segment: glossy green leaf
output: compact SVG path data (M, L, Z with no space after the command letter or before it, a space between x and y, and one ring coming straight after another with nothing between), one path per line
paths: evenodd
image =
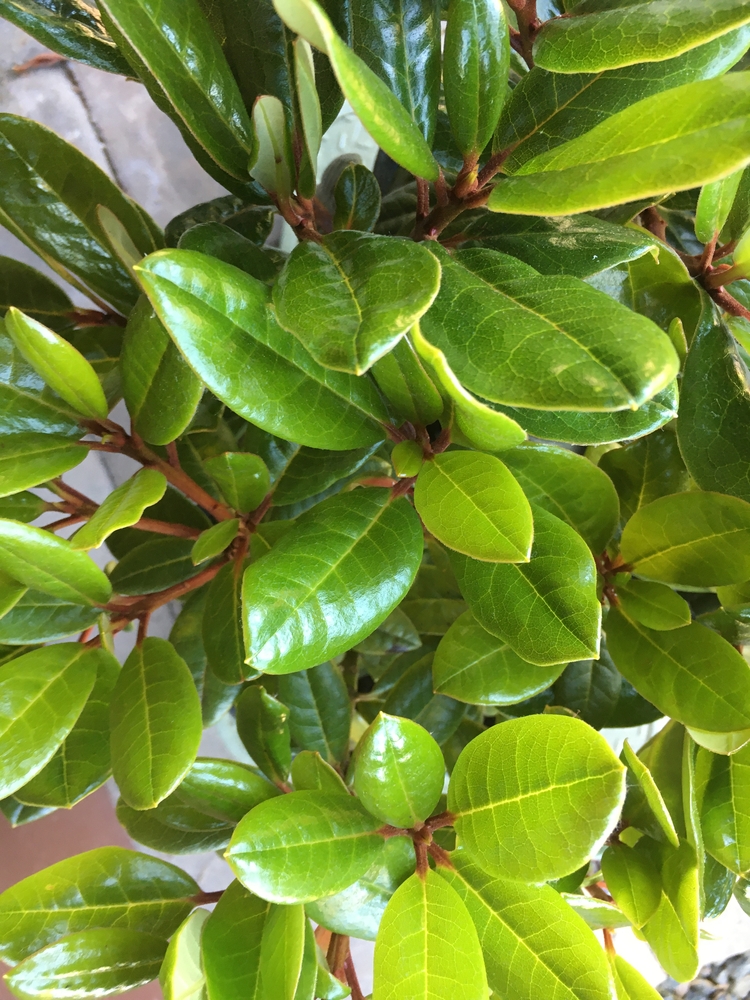
M348 752L351 715L351 707L348 690L338 668L328 661L302 672L282 675L278 680L278 696L288 708L288 723L291 736L296 745L305 750L317 751L326 762L333 764L344 759Z
M555 412L527 408L497 405L495 408L510 417L524 428L526 432L539 438L576 444L589 445L603 444L638 438L663 426L677 416L678 400L677 385L675 381L638 409L609 413Z
M535 533L530 562L525 564L487 564L458 554L451 556L462 592L477 621L488 631L506 641L517 654L532 663L547 666L575 659L585 659L598 654L601 607L596 596L596 571L590 552L581 537L557 517L537 507L534 514Z
M295 995L301 972L304 948L306 919L303 906L298 904L287 906L275 906L270 911L264 925L260 951L260 975L263 986L264 995L277 997L281 1000L294 1000Z
M696 209L695 232L698 239L703 243L707 243L722 230L729 216L743 173L741 169L723 179L704 186L701 191Z
M531 503L548 511L567 523L579 533L595 553L602 552L614 533L619 519L619 505L610 479L588 461L569 450L542 444L529 444L506 452L502 458L522 487Z
M192 252L177 250L156 254L139 265L138 272L159 316L191 366L214 394L243 418L285 438L313 446L342 450L365 446L383 440L378 421L389 419L373 385L345 374L328 372L317 364L294 337L285 333L276 323L269 308L270 289L262 283L224 263ZM317 426L310 428L309 413L315 410Z
M287 707L266 692L262 686L251 686L244 690L237 703L236 714L238 735L256 765L273 781L283 784L288 776L291 762L291 749Z
M445 102L453 136L460 152L466 156L478 156L487 144L495 130L508 90L507 84L510 60L509 30L503 6L496 0L450 0L444 46L444 80Z
M397 443L391 453L391 461L395 474L400 478L409 478L416 477L423 466L425 457L423 448L415 441L405 440Z
M144 985L157 977L168 945L165 940L150 933L122 928L84 930L72 934L26 959L5 976L10 988L19 998L34 997L51 998L59 995L61 981L65 982L65 996L72 998L108 995Z
M570 18L551 22L540 34L534 46L534 61L543 68L557 72L586 72L593 73L638 63L658 61L679 55L747 23L750 19L750 10L744 0L714 0L709 10L698 0L657 0L649 3L642 1L591 11L583 4L574 9Z
M40 124L10 114L0 117L0 159L4 181L0 207L0 222L37 254L63 278L85 291L86 287L126 314L136 301L137 293L128 272L113 256L96 214L97 205L106 205L122 221L138 249L146 254L157 248L153 234L155 227L143 212L119 190L101 169L74 147Z
M144 541L125 554L109 575L111 584L117 594L138 595L151 593L173 586L196 575L201 570L192 561L192 539L158 535L150 536L144 535Z
M715 859L738 875L745 876L750 868L750 785L748 781L748 764L750 760L750 750L746 747L728 756L712 753L702 748L698 750L698 766L703 773L703 787L701 791L700 820L705 848Z
M274 6L286 25L328 56L343 94L374 140L389 156L406 169L418 176L435 181L438 176L438 166L421 131L403 105L386 84L342 41L325 12L314 0L276 0ZM438 37L437 22L432 20L432 32L434 39ZM433 47L433 60L439 50Z
M456 815L455 830L469 858L489 873L531 882L558 878L579 868L602 844L617 821L625 792L625 771L603 738L582 722L569 717L549 715L517 719L489 729L465 747L452 773L448 796L448 808ZM503 838L496 838L496 829L504 830Z
M166 491L167 481L162 473L154 469L144 468L112 492L99 507L89 521L77 531L71 540L72 549L85 550L98 548L113 531L138 523L146 509L160 500Z
M251 171L251 176L268 192L283 200L289 198L292 188L292 153L289 140L284 107L280 100L273 96L264 95L258 98L254 106L252 119L257 143L257 152Z
M237 517L226 521L219 522L203 532L192 547L191 556L194 565L198 565L221 554L236 539L239 529L240 521Z
M189 898L200 890L190 875L166 861L119 847L103 847L68 858L20 881L0 895L0 928L2 932L0 950L5 961L14 963L69 934L95 926L147 931L166 938L176 929L193 906Z
M7 496L57 477L77 466L84 460L88 452L85 446L78 445L67 436L45 433L22 433L4 436L2 453L0 453L0 496Z
M743 730L731 733L717 733L709 732L686 726L687 731L697 745L704 747L713 753L727 755L732 754L746 745L750 740L750 729Z
M100 649L95 651L96 679L90 694L73 728L44 768L16 793L19 800L28 805L43 807L59 807L70 808L103 784L111 774L109 714L112 695L119 675L119 665L112 655Z
M602 875L615 901L635 927L640 928L655 914L661 900L661 885L658 868L654 865L650 850L643 850L643 843L639 842L632 848L622 844L608 845L602 856Z
M247 677L256 676L255 672L246 668L244 664L244 648L242 634L241 606L242 566L232 561L223 566L209 586L202 621L202 641L208 667L221 682L227 685L237 685Z
M620 721L614 718L623 682L622 677L612 661L606 649L602 648L599 659L590 659L572 662L566 667L554 685L554 704L568 709L596 730Z
M417 1000L428 996L437 1000L483 1000L487 995L487 980L478 935L466 905L453 887L435 872L428 870L424 877L414 874L396 890L386 909L376 943L374 963L374 1000Z
M66 643L32 651L11 661L0 667L0 688L2 695L0 721L0 752L1 766L0 799L11 795L39 772L50 760L73 728L95 683L99 659L103 654L78 644Z
M663 497L639 509L625 526L621 542L621 554L625 562L633 566L639 575L666 583L698 587L713 587L739 583L750 577L750 504L740 499L716 493L691 491Z
M195 759L202 731L200 704L188 667L168 641L148 637L130 653L122 669L112 698L111 721L112 732L111 745L113 774L126 803L136 809L150 809L167 796L180 782Z
M700 913L698 875L695 852L690 844L683 841L677 851L667 845L662 848L662 899L655 914L642 929L642 933L651 946L664 969L674 978L680 981L691 980L696 974L700 965L698 953L698 925Z
M16 605L22 596L28 592L28 588L23 584L4 573L0 573L0 617L2 617Z
M225 855L235 874L247 888L266 899L280 903L306 902L333 894L352 884L369 869L382 849L383 840L376 832L381 823L367 814L354 798L321 792L298 791L262 803L254 808L238 825Z
M65 601L35 590L27 590L0 620L0 643L23 646L31 642L48 642L68 637L95 624L100 613L99 608Z
M0 810L7 820L13 830L14 829L49 815L55 811L53 808L41 808L25 806L12 796L0 800Z
M643 975L619 955L609 954L616 990L617 1000L655 1000L660 995L648 982Z
M445 773L445 765L440 747L424 728L411 720L387 715L381 712L362 737L357 747L354 775L354 789L359 799L367 810L385 823L397 827L412 828L432 814L442 793Z
M422 532L417 516L404 498L394 501L386 490L359 489L321 503L299 519L294 529L277 543L268 557L249 566L244 575L243 594L246 663L269 673L289 673L306 668L346 650L371 633L401 601L414 579L422 554ZM362 566L367 566L367 580L361 579ZM340 609L334 615L326 610L333 607ZM356 594L359 604L350 603Z
M263 930L272 904L254 895L238 882L233 881L217 904L204 929L202 949L207 991L209 1000L262 1000L260 973L260 955Z
M692 83L644 99L607 119L582 136L524 163L517 174L497 185L488 202L489 209L527 215L562 215L589 211L658 194L687 189L717 180L746 165L750 157L750 144L745 127L740 124L750 112L750 81L745 74L729 74L718 79Z
M618 668L640 693L670 717L696 728L713 732L732 732L750 728L750 667L730 644L715 633L696 623L670 631L655 631L628 619L615 608L610 608L606 624L608 648Z
M429 308L438 292L441 268L434 256L414 242L358 232L341 231L325 237L321 243L306 241L295 248L285 266L274 289L274 303L279 323L299 339L315 360L328 368L361 375L393 347L401 337Z
M33 521L43 513L46 508L46 502L34 493L24 491L13 494L0 500L0 514L6 518L27 523Z
M303 750L296 755L291 765L291 777L295 790L334 792L345 794L349 794L348 790L341 777L330 764L326 763L317 751Z
M491 250L459 250L451 256L430 246L442 263L441 289L434 304L421 323L421 332L429 343L443 351L450 366L465 387L485 399L518 406L591 411L632 409L642 404L668 385L678 371L678 359L669 341L647 318L638 316L576 279L568 277L542 277L526 264ZM499 190L514 182L506 180Z
M100 382L88 361L65 339L38 321L11 307L5 316L5 328L20 352L50 387L56 392L77 412L89 418L105 419L109 409Z
M283 259L278 253L273 256L259 247L256 243L222 223L214 222L207 222L193 226L180 237L178 244L180 249L197 251L216 258L234 266L267 284L272 284L276 278Z
M690 474L700 488L722 492L750 501L750 476L747 471L750 458L746 438L742 431L750 414L750 391L746 364L731 333L723 326L699 330L691 346L683 377L678 436L681 451Z
M193 826L202 825L205 829L184 829L185 823L181 827L163 822L163 814L158 807L151 810L133 810L121 798L116 805L116 817L132 840L153 850L172 855L195 854L226 849L233 830L233 824L222 824L194 811L190 817L195 820ZM181 814L186 813L186 807L182 807ZM170 803L170 815L172 810Z
M513 476L497 457L476 452L457 451L440 454L424 464L417 480L414 495L415 506L428 531L450 548L477 559L493 562L529 562L533 532L533 524L531 508L521 488Z
M550 275L566 274L584 278L655 251L655 244L651 235L623 227L588 215L561 217L539 217L504 215L500 218L492 213L484 211L467 218L463 215L455 224L466 237L465 248L482 248L501 251L524 262L543 274Z
M118 0L105 0L102 5L108 20L131 49L137 60L148 72L147 83L158 86L162 99L170 103L195 142L216 164L233 177L243 180L247 178L247 161L255 149L251 126L236 83L198 3L193 0L174 8L149 0L139 0L135 4Z
M527 160L589 131L597 124L645 97L695 81L720 76L742 57L750 42L750 31L746 25L679 56L657 62L644 63L596 74L558 74L536 67L523 77L505 104L495 139L499 149L513 149L503 167L512 174Z
M474 618L471 612L465 612L449 628L436 650L432 668L433 682L435 691L470 704L501 705L518 703L546 689L559 675L565 664L540 667L525 661L515 653L508 643L486 631Z
M378 385L391 404L401 421L408 420L416 426L427 426L443 414L444 403L433 380L425 369L409 338L404 336L390 352L382 357L372 368L372 373ZM417 331L419 326L415 326L412 332Z
M260 246L264 244L272 228L275 213L262 196L245 200L233 194L228 194L206 202L196 205L174 217L165 228L165 242L168 247L176 247L183 235L193 227L208 223L218 223L224 225ZM248 69L254 68L251 64ZM236 39L236 33L232 38Z
M380 213L381 203L381 192L374 174L361 164L351 163L344 168L339 176L334 189L335 210L333 220L334 229L356 230L362 232L366 232L374 228Z
M205 909L196 909L181 925L170 940L159 975L159 979L164 1000L200 1000L205 994L205 977L201 962L201 942L204 926L209 916Z
M0 520L0 568L28 586L68 601L79 604L104 604L109 600L112 590L109 580L97 566L82 552L74 550L70 542L41 529L9 520Z
M691 620L691 612L688 603L670 588L661 584L636 579L632 579L625 585L619 585L617 589L618 599L625 615L629 618L651 629L660 630L669 630L689 625Z
M226 501L241 514L255 510L260 504L270 489L270 474L264 462L259 456L237 452L226 452L205 460L205 467L220 489Z
M136 431L150 444L163 445L175 439L185 430L193 416L203 391L203 386L186 362L162 325L147 298L142 296L128 318L119 364L124 398Z
M608 452L600 458L598 467L607 474L612 481L619 496L621 512L624 519L629 519L641 507L665 495L681 492L690 488L690 479L678 445L677 437L670 428L664 428ZM679 414L682 419L685 404L684 400Z
M187 805L227 823L237 823L258 803L279 794L278 790L247 765L231 760L198 757L176 790L177 797Z
M548 886L533 886L488 874L470 860L465 851L452 853L453 869L439 868L439 876L453 887L468 908L480 939L490 987L499 996L513 996L523 1000L532 1000L539 995L554 996L564 1000L583 1000L590 997L609 998L610 990L604 953L592 933L555 890Z
M465 713L466 709L464 704L444 694L434 693L432 671L433 654L429 653L416 660L402 675L389 692L382 706L383 710L390 715L407 717L423 726L434 739L441 745L453 735Z
M600 899L574 893L568 893L562 892L561 896L570 909L592 930L601 930L607 928L630 927L630 922L621 910L613 904Z
M64 9L43 0L4 0L0 5L1 16L21 28L45 46L66 57L104 71L128 75L129 67L106 32L96 10L87 3L76 0Z
M363 876L347 888L333 895L307 904L306 911L314 921L336 933L375 941L386 906L395 891L415 870L415 858L413 844L409 838L401 836L386 840L376 862Z

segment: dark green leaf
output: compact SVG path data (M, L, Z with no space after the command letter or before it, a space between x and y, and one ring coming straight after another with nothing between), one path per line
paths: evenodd
M376 832L381 823L367 814L354 798L314 791L298 791L259 804L243 819L236 829L226 856L234 872L247 888L266 899L280 903L307 902L339 892L363 876L377 859L385 841Z
M287 707L269 694L262 686L251 686L244 690L237 703L236 714L238 735L254 762L272 781L283 784L288 776L291 762L291 749Z
M53 281L29 265L11 258L0 256L0 312L4 313L10 306L15 306L34 319L45 324L54 330L62 330L69 329L72 323L70 315L74 308L67 294ZM14 0L7 1L14 4Z
M195 566L191 557L193 540L159 535L150 540L148 535L144 535L143 543L132 549L124 556L110 574L111 585L118 594L135 595L152 593L183 582L201 571L201 567Z
M420 324L425 339L445 353L448 364L465 387L486 399L513 405L592 411L627 409L641 405L667 386L678 371L678 359L668 339L648 320L624 309L577 279L566 277L542 277L527 265L496 251L462 250L451 256L441 249L442 283L437 299Z
M440 265L426 249L411 241L388 238L367 233L341 231L325 237L321 243L306 241L294 249L274 288L274 303L280 324L297 337L318 363L343 372L362 374L393 347L404 333L423 315L433 302L440 283Z
M236 685L246 678L256 676L255 671L244 666L245 654L242 633L241 601L242 567L230 562L221 569L208 588L202 624L202 640L208 667L221 682L227 685Z
M261 203L247 202L238 196L229 194L195 206L179 214L168 223L165 229L165 242L168 247L177 247L181 236L193 227L205 223L221 223L260 246L264 244L270 234L275 214L273 209Z
M166 938L172 933L192 908L191 898L200 888L187 873L163 860L119 847L103 847L68 858L20 881L0 896L1 954L6 961L14 963L69 934L96 926L101 928L114 927L145 931Z
M182 235L178 243L180 249L197 251L219 259L240 269L261 281L271 284L275 281L278 273L280 260L272 257L261 249L252 241L223 224L209 222L193 226Z
M175 792L177 798L193 808L224 822L233 824L239 822L247 812L260 802L280 794L278 790L247 765L231 760L207 758L197 758Z
M596 570L589 550L579 535L556 517L537 507L534 513L535 534L530 563L523 564L485 563L456 554L451 557L462 591L477 621L486 629L506 641L518 655L542 667L598 654L601 607L596 596Z
M27 590L9 611L0 618L0 643L23 646L29 643L49 642L70 636L86 629L95 623L100 612L98 608L69 602L35 590Z
M130 653L122 669L112 698L111 719L111 751L114 777L126 802L135 809L152 809L178 785L195 759L202 731L200 704L188 667L169 642L156 638L147 638Z
M580 718L595 729L600 729L610 724L620 697L622 678L607 652L603 648L599 659L578 661L569 664L554 685L554 704L570 709Z
M382 706L384 711L391 715L407 717L422 725L437 742L442 744L454 733L465 713L465 704L443 694L434 693L432 672L433 654L429 653L419 659L408 668L390 690Z
M333 193L335 205L333 224L335 229L357 230L365 232L373 229L380 213L381 203L381 192L374 174L361 164L351 163L344 168L338 178ZM381 39L385 36L379 32L375 37ZM360 19L356 18L355 23Z
M139 265L139 275L160 317L190 364L215 395L241 416L269 431L301 443L340 450L370 445L383 439L378 422L389 420L374 386L350 375L326 371L313 360L296 338L286 333L277 325L269 308L270 290L262 283L224 263L193 252L176 250L154 255ZM309 414L314 410L316 417L315 429L310 428Z
M599 468L610 477L618 493L623 518L627 520L641 507L663 496L687 490L691 482L678 446L677 438L672 429L666 428L607 452L599 461ZM684 402L680 412L681 418L684 411Z
M291 736L297 746L305 750L317 751L326 762L333 764L344 759L348 751L351 714L351 707L347 687L337 667L328 662L301 672L283 675L279 678L278 687L279 697L288 708L288 723Z
M491 728L470 743L462 753L451 776L447 807L456 815L455 828L468 857L489 873L531 882L558 878L575 870L599 848L618 819L625 791L625 771L603 738L577 719L551 715L516 719ZM499 827L505 832L501 839L494 834Z
M162 821L158 808L149 810L133 810L121 798L116 805L116 815L119 822L125 829L132 840L154 850L173 855L178 855L220 851L226 848L230 840L233 828L232 824L212 823L204 817L204 825L210 828L202 830L186 830Z
M440 393L417 355L408 336L401 339L391 351L376 362L372 369L372 373L379 387L393 407L401 422L408 420L416 426L427 426L441 416L444 406Z
M359 489L321 503L299 519L293 530L276 544L268 557L250 565L244 574L243 595L246 662L254 668L273 673L290 673L311 666L346 650L371 633L404 597L416 574L423 548L421 525L406 499L394 500L386 490ZM359 596L356 607L348 605L354 593L360 594L362 567L367 566L367 589ZM351 607L347 614L326 614L328 607Z
M46 508L46 503L38 496L30 492L18 492L0 500L0 515L6 518L27 523L35 520Z
M0 811L8 821L12 829L16 829L18 827L45 817L45 816L55 812L55 808L39 808L26 806L12 796L0 800Z

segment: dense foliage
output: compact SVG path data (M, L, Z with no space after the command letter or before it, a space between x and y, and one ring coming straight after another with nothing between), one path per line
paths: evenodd
M749 0L451 0L446 10L426 0L98 0L0 0L0 13L64 56L139 79L179 127L200 164L231 193L158 226L79 151L33 121L0 114L0 221L91 302L75 309L63 288L24 263L0 260L0 809L16 827L77 803L113 776L121 795L116 814L134 841L169 855L222 851L237 879L223 892L152 856L111 846L73 857L20 882L0 896L0 953L17 997L78 998L120 992L159 976L167 1000L326 1000L361 995L348 938L375 939L374 1000L648 1000L657 994L616 952L612 929L632 926L677 981L696 975L700 922L724 911L733 893L750 913L750 667L742 652L750 630L750 79L741 67L750 42ZM381 148L374 173L345 154L316 179L320 140L346 99ZM129 455L141 468L98 506L64 480L91 450ZM203 729L226 717L255 765L197 756ZM667 723L637 754L628 741L619 760L598 730L656 722ZM172 601L183 602L168 640L148 634L151 613ZM265 246L278 213L299 238L290 255ZM137 644L120 667L113 637L137 623ZM103 572L87 553L106 545L113 558ZM109 418L121 398L131 418L126 428Z

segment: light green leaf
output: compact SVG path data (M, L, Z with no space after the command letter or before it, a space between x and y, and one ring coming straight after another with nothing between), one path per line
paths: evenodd
M158 318L148 298L141 296L128 318L119 363L123 394L135 430L149 444L164 445L179 437L191 421L203 391L203 385L190 368Z
M343 780L330 764L326 763L318 752L303 750L296 755L291 765L291 777L295 790L302 790L317 791L350 794Z
M613 954L608 954L612 968L616 988L617 1000L656 1000L660 995L637 970L619 955Z
M250 686L244 690L237 702L236 713L238 735L256 765L270 780L280 784L286 781L291 763L291 750L287 707L269 694L262 686Z
M152 808L174 790L194 762L202 731L200 702L187 665L166 640L150 637L132 651L123 667L112 699L111 720L112 735L111 740L112 763L115 780L126 802L134 808L142 810Z
M277 97L264 95L258 98L253 108L253 123L257 144L257 156L251 170L251 175L266 191L284 199L288 199L292 189L291 169L292 163L292 155L289 143L284 106Z
M20 998L35 997L54 998L59 996L61 981L65 983L65 996L72 1000L92 996L104 996L144 985L157 977L168 945L165 940L150 933L122 928L88 930L74 933L27 958L6 975L6 980L13 993Z
M470 704L495 705L516 704L544 690L557 679L564 667L563 663L541 668L524 660L514 652L508 643L486 631L474 618L471 612L465 612L450 627L438 645L432 667L433 682L435 691Z
M177 928L193 906L190 897L199 892L199 887L189 875L166 861L119 847L102 847L68 858L24 879L0 895L0 953L5 961L14 963L68 934L95 926L143 930L166 938Z
M225 855L235 874L247 888L266 899L280 903L307 902L339 892L363 876L377 859L384 843L377 831L381 822L367 814L354 798L314 791L298 791L262 803L254 808L238 825Z
M314 197L316 188L315 179L318 157L323 131L323 127L320 102L316 87L314 59L311 47L304 39L300 38L294 41L294 62L299 111L304 139L306 159L301 160L299 171L298 192L305 197Z
M27 523L36 520L47 508L46 502L40 497L33 493L24 491L13 494L0 500L0 515L6 518Z
M201 1000L205 995L205 977L201 962L201 943L202 935L209 913L203 909L196 909L181 925L170 940L159 974L159 980L164 1000Z
M6 613L10 611L28 591L28 588L5 573L0 571L0 617L4 617Z
M191 551L191 558L194 565L198 565L221 554L236 539L240 525L240 521L237 517L229 520L220 522L205 530L196 541Z
M59 538L48 531L13 521L0 519L0 568L28 586L76 604L105 604L111 596L112 587L104 573L83 553L74 549L69 541Z
M275 906L271 909L264 925L260 951L260 975L265 996L284 1000L294 1000L302 969L305 938L306 919L304 907L300 904L285 906Z
M654 779L649 769L632 748L626 738L624 742L621 758L628 768L641 790L649 807L668 842L675 848L679 848L679 838L669 811L661 792Z
M483 399L516 406L583 411L635 409L668 385L680 367L671 342L655 325L577 279L564 276L544 277L522 262L492 250L460 250L450 255L432 242L430 248L442 265L442 281L437 300L421 321L421 333L427 341L444 353L448 364L465 388ZM516 182L506 181L497 190Z
M689 843L682 841L678 851L667 845L661 845L662 898L656 913L642 929L643 935L654 951L660 963L669 975L681 982L693 979L699 968L698 942L700 909L698 872L695 850Z
M159 501L166 491L167 481L162 473L153 469L143 468L109 495L86 524L76 532L71 540L72 548L78 550L97 549L111 533L118 529L132 525L139 521L145 509Z
M66 643L32 651L10 661L0 668L0 793L0 799L12 794L44 768L73 728L95 683L98 663L101 657L108 655L78 644Z
M24 804L42 807L59 807L70 808L104 783L111 773L109 743L110 739L109 718L110 703L120 669L115 657L101 649L96 651L96 680L87 701L73 728L45 767L15 794Z
M630 922L620 909L612 903L599 899L575 893L562 892L561 896L570 909L592 930L601 930L605 928L631 927Z
M424 464L417 479L414 494L415 506L426 528L448 547L477 559L492 562L528 562L533 538L533 519L530 505L517 481L497 457L476 452L458 451L439 454Z
M478 622L488 631L506 641L518 655L532 663L545 666L598 655L601 606L596 595L596 571L589 549L579 535L556 517L539 508L534 511L535 534L530 563L524 564L493 564L480 562L455 553L451 559L461 590Z
M345 450L371 445L383 439L379 421L388 422L388 416L374 386L351 375L330 372L318 365L294 336L285 333L276 322L270 308L270 288L223 262L189 251L170 250L148 258L138 266L138 274L160 318L194 371L220 400L245 419L287 439L315 447ZM315 410L315 428L310 427L309 414Z
M534 1000L541 996L555 997L559 1000L588 1000L593 997L608 1000L610 990L604 953L592 933L555 890L546 885L532 886L487 874L468 858L464 850L451 854L454 869L440 868L439 875L453 887L467 907L478 932L490 987L499 997L512 996L521 1000Z
M456 815L455 830L469 858L491 874L530 881L544 881L565 876L578 868L596 852L616 824L625 794L625 770L604 740L586 724L572 717L549 715L515 719L485 731L463 750L453 771L448 794L448 809ZM498 829L504 830L502 838L495 836Z
M602 855L602 875L615 902L635 927L640 928L655 914L661 900L662 889L658 868L654 865L650 849L644 849L644 842L640 841L632 847L621 844L608 845Z
M260 972L260 953L263 930L272 905L251 893L235 880L223 894L205 926L202 944L204 969L209 1000L263 1000Z
M246 181L248 160L255 150L251 125L236 83L215 37L196 0L185 0L175 7L148 0L103 0L102 9L117 41L123 39L129 62L134 58L137 70L146 69L145 81L157 103L168 104L194 142L208 158L233 177Z
M750 502L717 493L691 491L663 497L639 509L625 526L621 541L621 554L624 561L633 566L639 575L666 583L702 588L742 583L750 577Z
M23 647L29 643L48 642L61 639L80 632L96 623L100 613L99 608L64 601L35 590L27 590L10 610L6 612L0 620L0 643Z
M339 37L326 14L314 0L275 0L275 9L286 25L328 56L343 94L374 140L391 158L415 175L432 181L437 180L439 169L420 130L404 107L388 87Z
M403 498L394 501L388 491L368 488L333 497L302 516L289 534L279 540L267 557L249 566L244 575L243 594L246 661L251 667L271 673L289 673L312 666L348 649L373 631L403 599L412 583L421 559L423 546L421 524L409 503ZM367 568L367 588L352 606L353 593L360 595L362 567ZM347 613L330 614L326 609L346 607Z
M636 0L631 2L590 9L585 3L574 7L570 17L549 22L539 34L534 47L534 63L548 70L566 73L594 73L638 63L658 62L684 53L750 21L750 8L744 0L713 0L709 9L699 0Z
M327 763L334 764L343 760L348 753L351 716L352 712L348 689L339 669L329 661L301 672L282 675L278 683L278 694L288 709L289 732L296 745L305 750L317 751Z
M481 948L475 927L464 902L452 886L435 872L428 870L423 878L415 873L397 889L387 906L375 947L373 1000L421 1000L424 996L434 1000L484 1000L487 995L487 982Z
M718 733L733 732L750 728L750 666L728 642L702 625L695 623L670 631L655 631L627 618L615 608L610 608L606 624L608 649L618 668L640 693L670 717L694 728Z
M750 114L750 76L745 73L731 73L717 79L692 83L648 97L605 120L582 136L524 163L518 173L496 186L487 204L490 210L528 215L563 215L586 212L671 191L685 190L720 179L750 162L750 136L745 122Z
M704 186L701 191L696 208L695 231L697 238L705 244L710 242L723 228L728 218L744 172L740 170L720 180Z
M203 813L227 823L237 823L257 804L280 794L278 790L247 765L231 760L198 757L174 793L182 802Z
M595 553L600 553L611 539L619 521L619 504L611 480L589 461L569 450L550 445L530 443L522 447L512 449L503 455L503 460L517 479L531 503L548 511L567 523L579 533Z
M636 579L632 579L626 584L617 586L617 597L625 615L629 618L655 630L669 630L689 625L691 620L691 610L687 602L670 588L664 585Z
M79 413L93 419L106 419L109 409L99 379L88 361L66 339L12 306L5 315L5 328L20 352L45 382Z
M750 869L750 773L747 768L750 763L750 750L747 746L730 755L713 754L702 748L698 750L697 766L702 773L702 783L700 807L700 823L705 848L715 859L738 875L745 876Z
M445 765L440 747L424 728L411 720L392 716L381 712L363 735L357 746L354 773L354 789L363 806L373 815L391 826L411 828L427 819L436 807L443 789Z
M225 452L207 459L204 464L206 469L219 487L224 498L232 508L241 513L253 511L260 505L270 488L270 473L263 460L257 455L238 452Z
M440 282L440 264L426 248L409 240L358 232L339 231L324 237L322 242L304 241L291 254L274 288L273 298L279 323L297 337L317 362L329 368L358 375L363 373L392 348L409 328L427 311L437 295Z

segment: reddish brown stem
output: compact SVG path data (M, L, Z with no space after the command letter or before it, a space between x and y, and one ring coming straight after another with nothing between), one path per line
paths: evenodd
M700 273L704 273L708 271L712 265L714 258L719 234L718 229L714 234L713 238L705 245L700 260L699 265Z
M360 986L351 954L351 951L349 951L344 963L344 972L347 983L350 987L352 1000L365 1000L364 995Z
M743 318L750 321L750 310L747 309L723 288L716 288L714 289L708 289L710 295L715 302L725 311L731 315Z
M447 851L444 850L441 846L434 842L431 842L427 848L430 855L438 866L450 869L454 867Z
M327 960L330 971L334 976L342 982L348 985L346 980L345 967L346 959L349 953L350 944L348 936L332 933L327 953Z
M603 928L602 931L605 950L609 953L614 955L616 951L614 943L614 938L612 930L608 928Z
M176 442L172 441L166 445L166 450L169 463L175 469L181 470L181 465L177 449Z
M137 646L141 646L147 637L148 631L148 627L151 615L150 610L142 615L139 619L138 631L136 643Z
M94 630L94 626L90 626L90 627L84 630L79 637L78 642L86 644L90 638Z
M175 524L155 519L147 518L142 518L131 527L136 529L161 534L190 539L197 539L201 533L200 529L181 524Z
M667 242L666 237L667 223L654 206L650 206L641 213L641 222L644 228L653 234L658 239L662 242Z
M416 873L420 878L424 880L429 868L427 843L422 842L414 842L414 846L416 858Z
M86 520L86 517L80 514L76 514L61 519L44 526L47 531L55 532L61 529L81 522Z
M417 177L416 181L417 193L417 218L420 219L426 218L430 211L429 200L429 184L425 179Z
M206 905L218 902L224 894L225 890L217 890L215 891L201 892L188 899L197 906Z
M432 831L450 826L454 824L456 818L454 814L448 811L426 819L425 826Z

